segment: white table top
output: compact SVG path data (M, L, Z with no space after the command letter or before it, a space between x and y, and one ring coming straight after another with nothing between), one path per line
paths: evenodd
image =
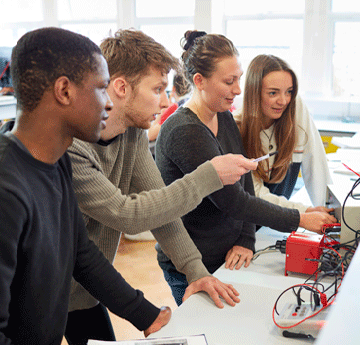
M225 304L224 310L217 308L207 294L199 293L192 296L178 308L174 312L169 324L156 333L153 337L176 336L198 334L205 334L209 345L260 344L308 344L309 340L291 339L283 337L281 330L272 322L272 311L276 300L281 292L293 285L304 283L307 276L293 274L286 277L284 273L285 267L285 255L279 252L262 254L246 268L242 268L238 271L230 271L223 266L216 271L214 275L224 282L231 283L239 291L241 302L234 307ZM358 250L352 261L341 287L334 306L332 306L327 319L328 323L319 334L316 345L336 345L340 344L353 345L360 345L360 330L358 326L360 303L359 291L360 275L360 254ZM277 240L282 240L288 235L263 227L257 233L256 250L263 249L270 245L274 245ZM335 167L331 166L333 182L349 190L354 182L352 176L347 174L337 173ZM308 196L304 187L295 196L296 200L308 201ZM282 304L288 302L295 303L293 295L286 294L281 298ZM328 164L342 164L335 161ZM280 304L278 310L282 310Z
M276 327L272 320L272 311L276 300L281 292L293 285L303 283L308 276L300 275L285 276L285 254L277 252L261 255L246 268L242 268L238 271L230 271L223 266L213 274L224 282L231 283L239 291L241 301L234 308L225 304L224 309L218 309L205 293L199 293L192 296L175 311L168 325L155 334L156 337L189 335L205 333L209 345L258 344L292 344L292 340L283 337L280 329ZM265 248L286 237L286 234L265 228L261 228L257 233L257 241L256 246L257 250ZM279 311L285 302L295 303L294 296L290 293L284 295L279 306ZM295 340L300 344L307 344L308 340Z

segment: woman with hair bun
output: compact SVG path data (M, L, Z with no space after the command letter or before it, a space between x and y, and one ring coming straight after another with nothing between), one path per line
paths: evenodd
M326 185L332 183L326 159L325 152L319 133L305 105L297 94L298 86L296 75L286 62L274 55L259 55L251 61L246 74L243 107L239 112L234 113L248 156L255 157L263 155L275 150L279 153L265 161L259 162L257 170L252 173L255 192L256 196L284 207L295 208L302 212L312 212L316 211L329 212L333 210L325 208L326 190ZM288 201L293 191L299 174L300 166L306 189L314 206Z
M156 161L165 183L169 184L195 169L206 160L229 153L245 155L242 139L237 126L229 110L234 102L235 97L241 93L239 82L243 72L238 59L238 51L226 36L195 31L187 31L184 37L182 58L187 78L193 86L193 92L188 102L180 108L162 125L156 147ZM299 214L299 210L284 208L255 197L251 174L241 176L240 181L231 186L227 186L203 199L202 203L194 210L182 217L186 229L201 253L205 265L211 274L225 262L225 268L238 269L243 265L247 267L250 263L255 249L255 225L264 225L283 232L293 232L300 226L313 231L320 231L323 224L335 221L334 217L326 213L315 212ZM188 291L183 295L187 285L185 277L177 271L171 261L160 253L158 257L159 265L163 269L165 278L168 282L178 305L188 297Z

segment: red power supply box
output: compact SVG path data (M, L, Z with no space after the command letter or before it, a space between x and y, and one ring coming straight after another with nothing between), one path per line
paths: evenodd
M324 235L313 234L292 232L289 236L286 243L286 253L285 272L285 276L287 276L288 272L301 273L311 275L317 271L319 263L316 261L309 261L313 259L319 260L323 252L324 242Z

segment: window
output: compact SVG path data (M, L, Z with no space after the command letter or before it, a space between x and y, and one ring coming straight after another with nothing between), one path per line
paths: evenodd
M58 17L60 21L83 21L85 22L91 20L108 20L116 21L117 12L116 7L116 0L108 0L104 1L92 0L57 0Z
M182 0L180 7L178 0L157 0L153 1L143 0L136 0L136 8L135 12L136 22L136 27L144 32L166 47L175 57L180 57L182 50L180 45L180 41L186 31L194 28L195 0Z
M302 68L303 32L303 20L305 9L305 0L296 1L278 0L271 1L261 0L248 1L244 0L225 0L225 33L233 42L239 51L241 63L245 73L250 62L253 58L260 54L270 54L278 56L288 62L297 75L300 77ZM242 86L246 78L242 77Z
M239 51L241 63L245 72L251 60L259 54L270 54L278 56L288 62L298 75L300 75L302 66L302 44L298 43L303 41L303 21L298 19L264 19L256 20L229 20L227 23L227 35L233 42Z
M85 2L82 0L57 0L57 6L59 25L61 27L87 36L97 44L100 44L103 39L113 33L117 30L117 7L116 0L99 1L97 0L88 0Z
M43 20L42 4L42 0L34 0L30 1L26 0L14 0L10 1L6 0L0 0L1 16L1 22L4 23L34 22L39 22Z
M277 55L289 63L298 76L300 92L304 97L313 100L313 113L325 116L341 117L355 115L346 109L358 109L360 97L360 65L357 58L360 54L360 43L354 38L360 36L360 3L352 0L324 0L320 1L308 0L289 1L283 0L268 1L264 0L254 0L249 2L245 0L224 0L224 32L235 44L239 50L242 63L245 71L251 59L261 53ZM354 103L353 107L348 106L348 102Z
M271 1L265 0L257 0L253 1L243 0L225 0L225 16L252 15L256 15L261 14L265 15L272 14L303 14L305 7L305 1L303 0L292 1L284 0L275 0Z
M44 21L42 7L42 0L35 0L31 1L23 0L15 0L11 1L5 0L0 0L1 17L0 28L0 46L12 47L22 35L28 31L44 25Z
M168 24L169 25L163 24L165 25L143 25L139 27L145 33L153 38L160 43L165 47L176 57L180 58L183 50L182 50L180 42L184 34L188 30L192 30L194 25L186 25L176 24L178 25Z
M179 0L110 0L106 1L92 0L85 1L81 0L0 0L2 19L0 23L0 46L13 46L20 37L27 31L44 26L58 26L84 34L99 44L103 38L114 32L120 27L125 28L134 27L142 30L169 49L173 55L180 57L182 52L180 41L186 31L195 28L209 32L223 33L229 37L239 49L241 61L245 72L250 61L260 53L274 54L286 60L297 74L301 94L319 105L313 112L326 116L344 116L348 109L360 110L360 64L356 61L360 53L360 44L356 38L360 36L360 2L352 0L272 0L182 0L179 7ZM324 100L331 100L331 106L324 107Z
M349 0L333 0L331 16L334 40L333 47L332 74L332 84L334 96L341 97L348 99L360 99L360 66L359 62L360 50L360 41L353 38L360 37L360 3Z
M352 0L333 0L332 3L332 11L335 12L349 12L347 13L356 12L360 12L360 3L356 1Z
M68 30L81 34L90 38L94 42L99 45L103 39L109 36L114 34L117 30L117 26L115 22L113 23L95 23L69 24L62 24L61 27Z
M182 0L180 4L178 0L136 0L136 18L152 18L163 17L161 18L169 17L186 17L194 15L195 4L195 0Z

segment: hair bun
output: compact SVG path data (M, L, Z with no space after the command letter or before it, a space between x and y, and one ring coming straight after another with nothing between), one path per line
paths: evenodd
M184 35L185 42L186 42L183 48L185 51L192 47L194 44L196 39L203 36L207 34L205 31L201 31L193 30L195 31L188 30Z

